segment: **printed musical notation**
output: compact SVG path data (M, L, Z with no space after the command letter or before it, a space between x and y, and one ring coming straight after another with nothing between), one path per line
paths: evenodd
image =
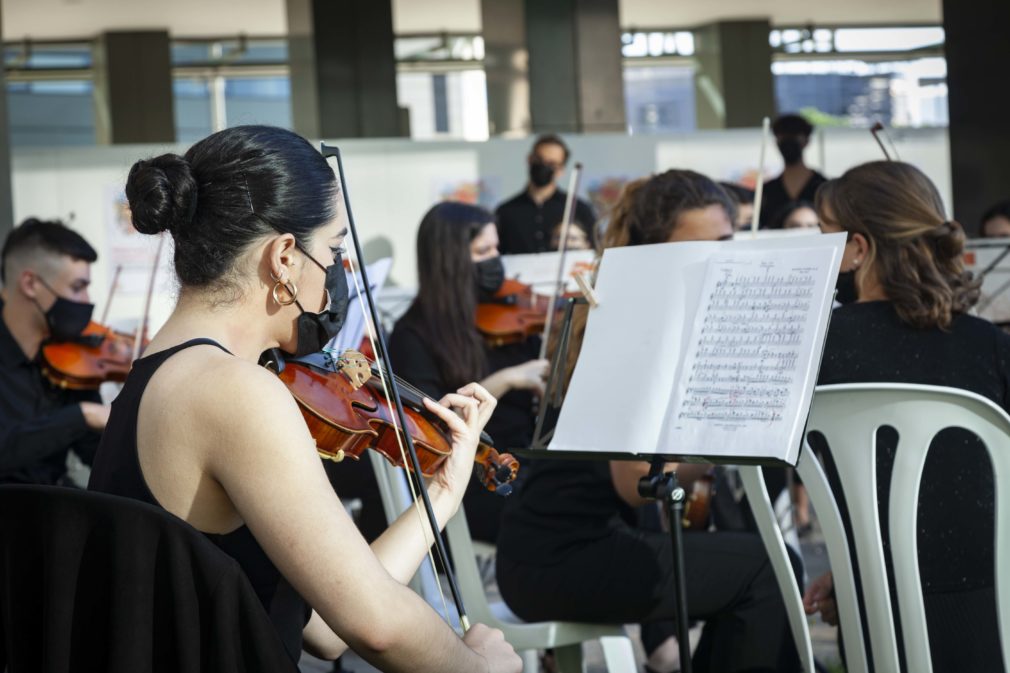
M800 362L808 318L816 287L815 275L809 270L790 268L783 269L773 261L764 260L758 265L724 264L710 270L700 304L692 340L688 344L679 399L675 412L677 421L705 421L729 424L775 424L785 419Z

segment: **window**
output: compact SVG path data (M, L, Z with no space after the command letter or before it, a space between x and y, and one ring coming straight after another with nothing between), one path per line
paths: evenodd
M626 118L630 134L648 134L693 131L696 127L695 93L694 86L694 67L687 65L625 65L624 81Z
M813 116L819 124L870 127L876 120L893 127L945 127L948 123L947 104L946 63L943 58L932 57L911 60L876 62L856 60L780 61L773 64L777 105L780 111L800 111Z
M486 80L484 71L476 69L433 71L402 71L397 74L397 96L400 106L408 108L410 123L410 137L414 139L443 139L486 140L489 136Z
M91 80L49 80L19 81L15 80L7 82L7 104L11 146L69 146L92 145L96 144L96 131L94 113L93 86Z

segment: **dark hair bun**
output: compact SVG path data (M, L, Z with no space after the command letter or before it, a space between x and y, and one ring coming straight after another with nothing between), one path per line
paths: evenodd
M166 230L173 232L192 221L196 210L197 198L197 183L187 160L176 154L166 154L153 158L136 162L131 169L126 186L126 195L131 209L133 225L142 234L157 234Z

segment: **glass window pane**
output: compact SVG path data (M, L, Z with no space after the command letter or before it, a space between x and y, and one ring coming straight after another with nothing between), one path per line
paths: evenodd
M213 132L212 124L210 90L208 81L200 78L176 78L173 83L175 120L177 141L181 143L195 142Z
M773 63L773 71L778 109L784 111L802 111L821 125L843 125L867 127L878 121L894 127L945 127L948 123L947 106L946 63L944 58L932 57L904 61L870 62L855 60L786 61Z
M64 81L18 82L7 84L7 104L11 144L15 147L42 146L94 145L96 141L94 110L93 85L90 80L68 80Z
M225 99L226 121L228 126L247 124L264 124L290 128L292 123L291 116L291 100L290 81L288 77L265 77L261 78L230 78L225 80Z
M624 67L624 81L627 123L631 134L667 133L688 131L696 129L694 78L693 68L689 66L654 66L637 65Z
M944 44L944 30L939 27L896 27L894 28L840 28L835 31L835 41L837 50L842 52L849 51L903 51Z

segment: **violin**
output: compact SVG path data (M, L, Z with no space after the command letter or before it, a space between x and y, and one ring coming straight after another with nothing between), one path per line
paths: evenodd
M711 516L711 501L714 496L715 488L715 478L711 473L699 477L694 481L691 493L686 500L681 524L684 529L690 531L706 531L709 527Z
M136 343L135 335L116 331L92 320L79 337L73 341L45 343L41 348L42 373L53 385L64 389L79 390L95 390L105 381L123 382L132 367Z
M366 449L376 450L395 466L405 467L398 436L384 388L375 366L359 352L349 350L337 357L325 352L277 363L278 374L296 400L322 457L339 462L345 458L359 459ZM442 421L427 410L422 401L427 395L397 377L396 381L405 413L405 429L414 443L422 475L431 477L451 453L452 447L448 430ZM511 454L496 452L487 434L483 432L475 458L481 484L490 491L505 496L512 491L511 483L518 474L519 463Z
M545 328L550 298L533 292L532 287L513 279L506 279L495 295L492 301L478 304L476 312L476 327L490 346L497 347L514 343L521 343L531 336L541 334Z

